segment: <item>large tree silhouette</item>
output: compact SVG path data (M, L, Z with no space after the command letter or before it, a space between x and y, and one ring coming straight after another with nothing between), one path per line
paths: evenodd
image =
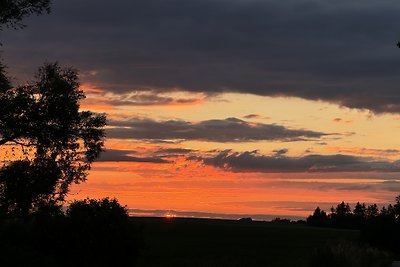
M105 115L80 110L80 101L85 97L83 92L79 88L77 72L70 68L62 68L56 63L54 64L46 64L37 72L36 81L23 86L11 87L4 73L0 79L4 84L0 89L0 148L3 156L11 150L11 157L2 159L6 166L0 174L0 200L7 200L0 203L7 212L21 211L25 212L34 207L35 203L45 201L62 202L72 183L79 183L85 180L92 163L99 155L102 150L104 138ZM26 170L21 170L22 166ZM19 191L17 195L14 191Z

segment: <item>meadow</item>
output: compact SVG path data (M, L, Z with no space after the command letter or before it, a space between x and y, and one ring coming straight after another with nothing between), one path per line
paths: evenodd
M356 242L359 237L359 231L311 227L304 224L292 223L263 222L259 221L247 222L228 220L180 218L132 218L136 224L141 225L146 244L145 248L141 251L137 266L141 267L156 266L192 266L196 267L225 266L255 266L288 267L292 266L301 267L309 266L310 256L319 248L324 246L327 242L338 241L352 241Z

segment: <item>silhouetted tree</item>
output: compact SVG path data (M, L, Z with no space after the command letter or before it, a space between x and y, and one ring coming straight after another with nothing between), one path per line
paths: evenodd
M338 204L335 210L335 214L338 216L343 217L349 215L351 213L351 209L348 203L340 202L342 203Z
M354 227L358 228L362 226L366 218L366 207L364 203L362 204L361 205L358 201L354 208L353 213L353 223Z
M376 204L372 204L368 206L366 210L366 216L369 220L370 219L377 217L379 214L379 210Z
M359 218L363 218L365 217L366 207L364 203L362 204L359 203L361 202L357 202L353 211L354 216Z
M316 226L326 226L328 217L327 216L326 212L318 207L314 210L314 211L312 215L311 215L307 218L307 222L309 225Z
M20 28L26 26L21 22L24 18L32 14L36 14L38 15L44 12L49 13L50 11L50 0L0 0L0 30L2 29L3 25L7 27Z
M348 203L341 202L333 211L331 209L331 214L329 214L330 221L331 223L334 227L345 228L351 228L351 224L352 216L351 209Z
M102 150L106 120L104 115L95 114L89 111L79 111L80 101L85 97L83 92L79 88L77 72L70 68L62 68L57 64L45 64L39 71L36 77L36 81L30 84L14 88L7 86L0 89L0 143L5 151L10 149L10 145L20 148L19 152L24 161L29 161L35 164L25 164L19 163L16 175L23 176L15 179L30 182L24 185L20 183L14 183L15 190L20 190L19 194L28 194L29 186L43 183L36 179L49 179L45 183L53 188L47 197L56 202L63 201L71 183L79 183L85 180L93 162L99 155ZM51 176L43 174L39 175L31 169L36 166L51 166L58 171L53 171ZM15 166L4 171L4 177L8 177L7 172L15 172ZM6 187L10 180L5 178L1 181ZM4 199L7 195L2 195L0 199ZM27 169L22 171L23 165ZM28 195L25 199L32 199ZM10 204L2 204L10 207ZM2 192L6 194L7 190Z

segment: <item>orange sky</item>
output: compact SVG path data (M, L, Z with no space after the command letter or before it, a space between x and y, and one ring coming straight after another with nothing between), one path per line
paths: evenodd
M342 201L352 203L361 202L385 205L392 202L400 189L398 171L387 170L387 163L397 169L400 150L393 141L397 138L400 122L396 115L375 115L365 111L346 109L326 103L301 100L294 98L271 98L239 94L223 94L208 98L198 94L176 93L154 97L145 96L144 100L167 101L161 103L129 105L124 102L120 105L101 89L83 85L87 97L80 108L106 113L110 124L107 129L116 129L119 122L133 121L134 131L140 132L150 124L156 126L157 136L169 136L166 140L139 138L106 138L106 151L93 166L86 183L73 185L69 199L115 197L136 215L180 214L198 216L220 217L253 215L260 219L268 219L275 216L296 218L308 216L318 206L326 210ZM281 125L290 130L312 131L328 133L318 137L288 140L239 140L226 138L219 141L211 136L207 137L207 128L201 129L199 138L173 139L168 131L176 129L168 128L171 123L184 126L189 128L178 128L177 133L196 131L199 125L209 125L209 130L233 123L235 127L246 125L244 135L267 125ZM310 156L324 157L338 154L363 159L362 169L351 169L332 171L316 171L312 168L291 171L289 165L270 170L262 165L254 168L254 161L263 160L268 165L271 160L286 160L297 162ZM21 154L18 148L4 147L2 155L6 161ZM202 99L181 105L175 103L180 99ZM136 101L143 100L142 96L135 94L125 98ZM377 164L377 169L364 169L370 164ZM225 155L224 162L219 164L217 158ZM247 155L244 166L239 160ZM228 128L230 134L236 134L235 130ZM269 128L263 128L267 133ZM224 135L224 131L218 133Z
M400 132L399 75L400 56L394 35L398 30L400 4L393 1L358 1L186 1L121 1L116 5L106 1L52 1L50 14L30 18L23 30L3 29L1 39L2 57L14 85L23 84L32 79L34 71L43 61L55 62L78 69L83 90L88 98L80 104L82 109L108 114L106 150L94 165L86 183L73 186L69 199L91 197L116 197L129 208L143 214L184 213L253 215L306 216L318 205L325 209L339 202L391 203L400 191L400 146L397 141ZM6 146L0 155L0 162L22 154Z
M353 110L326 103L302 100L294 98L271 98L239 94L225 94L207 99L197 94L172 94L168 97L176 99L203 99L182 105L176 105L173 100L167 103L150 105L113 105L108 95L102 90L84 86L88 98L82 107L100 112L106 112L110 120L125 120L133 117L146 118L157 120L181 120L197 122L208 119L240 118L251 123L279 124L289 128L319 131L334 134L311 140L300 140L287 142L266 140L238 142L219 142L203 140L181 140L173 142L162 142L152 140L120 139L107 138L106 149L129 152L128 156L147 158L159 156L168 162L159 163L155 162L103 161L96 162L86 183L73 186L70 199L89 197L116 197L130 209L150 210L166 210L223 214L263 214L281 216L308 216L317 205L327 210L332 206L342 201L353 203L359 202L386 204L392 202L396 194L397 172L373 171L316 173L312 172L280 172L241 171L208 165L201 161L190 159L189 156L207 155L227 149L237 152L257 150L262 155L271 155L280 149L286 149L284 157L300 157L311 154L326 155L340 154L370 158L394 162L399 157L398 146L391 141L396 140L400 123L395 115L383 115L377 116L365 111ZM170 154L161 156L156 152L167 149L182 149L191 150L186 154Z

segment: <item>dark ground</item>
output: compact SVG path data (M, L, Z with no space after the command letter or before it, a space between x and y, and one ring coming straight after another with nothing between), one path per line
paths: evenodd
M191 266L195 267L226 266L242 266L287 267L294 266L299 267L308 266L309 258L316 248L324 245L327 241L338 240L346 240L355 241L359 236L359 231L309 227L302 224L286 224L266 222L245 222L225 220L177 218L132 218L137 224L143 226L143 234L147 248L141 252L138 263L138 267L157 266Z

